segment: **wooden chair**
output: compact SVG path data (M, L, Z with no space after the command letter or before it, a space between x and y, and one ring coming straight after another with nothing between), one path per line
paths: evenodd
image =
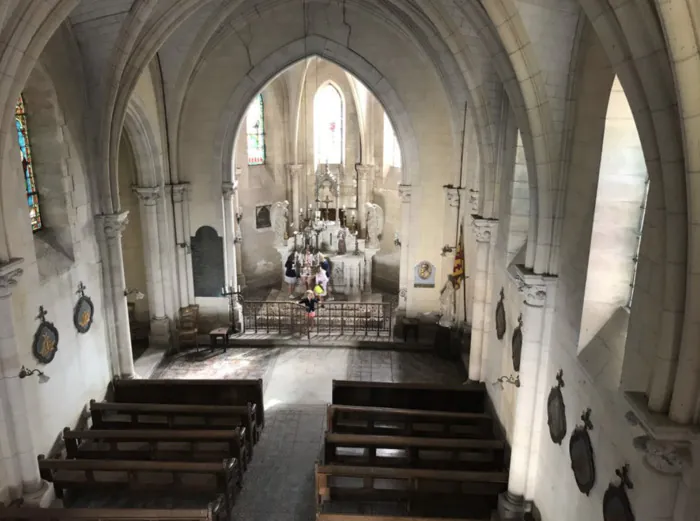
M187 346L193 346L198 349L198 323L199 305L191 305L186 307L180 308L179 313L179 320L178 337L180 347Z

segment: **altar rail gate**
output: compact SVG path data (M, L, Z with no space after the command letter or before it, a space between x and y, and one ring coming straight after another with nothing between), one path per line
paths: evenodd
M326 302L323 306L317 305L313 328L309 331L309 322L305 308L294 301L285 302L253 301L246 300L243 304L243 315L246 333L290 334L303 336L313 334L331 336L353 335L358 336L390 336L392 329L392 303L366 303Z

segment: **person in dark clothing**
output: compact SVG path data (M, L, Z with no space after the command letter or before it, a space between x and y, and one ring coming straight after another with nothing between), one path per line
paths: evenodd
M284 266L285 270L284 279L287 284L289 288L289 298L292 299L294 298L294 289L296 285L297 281L296 264L296 252L291 252L286 261Z
M319 298L315 295L313 291L309 290L305 292L305 296L299 302L300 305L304 306L308 317L309 329L313 327L314 319L316 314L315 309L316 309L316 305L319 301Z
M320 268L324 271L328 280L324 288L325 296L327 296L328 300L333 300L330 295L330 290L331 268L330 263L328 259L323 256L320 263Z

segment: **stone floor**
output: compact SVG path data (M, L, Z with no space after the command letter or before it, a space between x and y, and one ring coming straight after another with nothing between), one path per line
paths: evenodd
M324 429L325 405L331 400L331 380L336 379L358 379L372 381L461 383L466 378L462 366L425 353L314 347L288 348L237 348L196 358L185 355L169 360L155 372L154 377L171 378L263 378L266 419L266 427L244 481L244 487L234 511L235 521L312 521L315 517L314 483L313 468L319 456Z

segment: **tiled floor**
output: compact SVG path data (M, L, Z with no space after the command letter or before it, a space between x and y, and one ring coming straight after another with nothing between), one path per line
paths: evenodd
M253 461L244 479L244 487L234 511L235 521L312 521L315 517L313 466L320 453L324 429L325 405L331 400L331 380L336 379L357 379L373 381L462 383L466 377L461 366L425 353L396 352L317 347L313 348L237 348L196 360L183 356L171 360L156 373L159 378L264 378L266 427L260 442L256 447Z

